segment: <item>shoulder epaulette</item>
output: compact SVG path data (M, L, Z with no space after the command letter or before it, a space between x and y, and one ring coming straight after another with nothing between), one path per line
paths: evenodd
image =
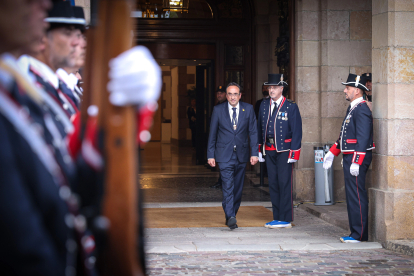
M295 102L293 100L289 99L286 100L289 102L295 104Z

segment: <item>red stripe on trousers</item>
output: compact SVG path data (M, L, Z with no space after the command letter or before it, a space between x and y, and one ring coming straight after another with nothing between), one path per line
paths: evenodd
M356 184L358 197L359 203L360 212L361 220L361 225L362 229L360 237L360 240L362 240L363 231L364 231L363 227L362 214L361 206L360 201L359 192L357 180L357 176L356 178Z
M291 202L292 216L292 220L293 222L294 215L293 200L293 193L292 191L293 187L292 189L293 183L292 185L293 181L293 164L292 162L292 166L291 179Z

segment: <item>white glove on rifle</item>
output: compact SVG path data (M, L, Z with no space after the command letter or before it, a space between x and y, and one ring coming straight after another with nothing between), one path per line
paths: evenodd
M162 83L161 70L148 49L143 46L136 46L131 49L126 51L110 61L109 64L110 70L108 75L110 79L107 88L110 93L109 99L112 104L117 106L134 105L143 106L150 102L157 102L160 95Z
M289 158L287 163L293 163L298 162L296 161L298 160L294 159Z
M326 169L332 168L331 167L335 156L330 150L325 156L323 164L323 168Z
M350 171L351 175L356 176L360 175L359 174L359 169L360 165L356 163L352 163L350 167Z

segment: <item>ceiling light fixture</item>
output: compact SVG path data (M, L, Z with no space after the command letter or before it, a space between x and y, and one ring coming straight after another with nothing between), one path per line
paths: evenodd
M189 0L163 0L163 11L180 12L184 12L188 13L189 9Z

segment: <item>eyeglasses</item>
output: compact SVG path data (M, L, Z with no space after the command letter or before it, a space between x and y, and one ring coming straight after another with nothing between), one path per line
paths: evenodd
M227 95L231 98L232 97L236 97L240 95L240 93L232 94L234 93L227 93Z

